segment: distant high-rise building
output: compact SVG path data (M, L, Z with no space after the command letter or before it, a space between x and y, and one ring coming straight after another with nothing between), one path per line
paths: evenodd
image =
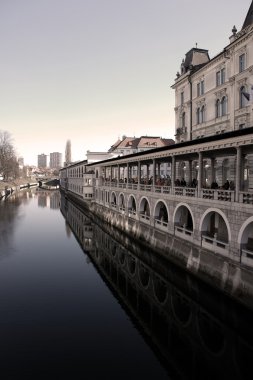
M38 155L38 167L41 168L46 168L47 166L47 155L43 154L39 154L41 155Z
M60 169L62 166L62 154L58 152L52 152L54 153L50 153L50 168L53 169Z
M64 166L68 166L71 162L72 158L71 160L71 141L69 140L68 139L66 143L65 154L65 161Z

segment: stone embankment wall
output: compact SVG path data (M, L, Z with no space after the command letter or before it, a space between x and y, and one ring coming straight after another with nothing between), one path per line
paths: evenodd
M200 279L240 302L253 309L253 271L244 267L240 264L220 255L172 235L167 232L159 231L153 227L103 206L96 203L89 203L71 193L67 196L72 199L82 207L89 211L89 215L98 225L100 220L102 228L109 228L114 227L113 232L114 238L123 232L126 235L125 244L131 246L131 240L135 240L143 246L143 250L152 250L170 262L172 262Z
M4 199L9 196L15 192L19 192L21 190L25 188L29 188L33 186L37 186L38 185L37 182L32 181L28 182L23 181L13 182L5 182L1 181L0 184L0 199Z

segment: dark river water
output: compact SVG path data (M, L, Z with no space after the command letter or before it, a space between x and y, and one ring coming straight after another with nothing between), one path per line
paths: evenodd
M253 323L252 312L237 304L160 259L123 235L95 219L91 220L73 203L60 196L59 192L49 192L33 189L19 194L0 203L0 379L63 379L239 379L252 379L253 343Z

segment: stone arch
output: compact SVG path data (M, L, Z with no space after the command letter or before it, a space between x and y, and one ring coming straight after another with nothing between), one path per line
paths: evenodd
M136 260L133 256L129 255L127 258L127 262L128 270L131 275L134 275L136 271Z
M128 210L134 212L132 213L136 213L137 209L137 203L135 198L134 195L131 194L128 199Z
M150 217L150 204L147 198L146 197L142 197L139 204L139 210L140 214L145 215L149 217Z
M120 193L119 196L118 200L119 206L119 207L121 210L125 210L125 198L124 193Z
M111 194L111 204L116 206L117 204L117 198L115 193L114 190Z
M173 224L175 225L186 226L184 227L192 231L195 229L195 223L192 211L188 205L189 204L183 203L179 203L176 207L174 211L173 220Z
M168 209L166 203L162 200L158 200L155 205L154 210L154 216L155 220L163 221L167 223L168 223L169 215Z
M241 227L238 236L238 244L243 248L248 250L253 251L253 216L252 216L246 220Z
M189 323L191 319L192 313L189 300L185 297L182 293L175 289L174 288L171 294L171 303L172 311L176 320L181 323L184 327L185 326Z
M150 280L150 273L148 269L143 265L142 264L139 266L138 273L140 282L143 287L146 288L148 287Z
M217 239L223 241L227 243L231 241L231 230L226 215L220 210L216 208L208 208L204 213L201 218L200 223L200 232L206 232L206 234L211 236L214 237L215 232L217 235Z
M222 326L221 326L205 312L200 309L197 314L197 328L199 335L201 341L206 350L216 355L221 355L224 350L225 346L225 338Z
M166 282L162 279L156 275L154 275L153 278L153 289L155 298L157 299L159 303L163 304L166 302L168 295L168 288Z
M120 264L123 266L124 266L126 259L126 252L125 254L124 250L120 249L119 252L118 256Z

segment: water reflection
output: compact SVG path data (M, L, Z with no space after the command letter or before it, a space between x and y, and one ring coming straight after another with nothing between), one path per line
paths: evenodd
M252 312L226 298L222 294L212 290L175 267L158 258L112 228L103 224L98 220L91 221L76 205L62 197L61 202L61 211L84 252L91 261L139 330L165 367L172 378L189 379L252 379L250 371L253 354L253 339Z
M58 210L60 207L60 194L58 190L54 191L42 190L44 189L37 188L38 207L40 207L44 208L48 207L53 210Z
M28 200L32 195L32 191L26 191L24 192L22 191L14 194L6 199L0 200L0 247L8 247L8 249L0 249L0 259L10 254L11 251L13 251L12 243L12 239L15 228L16 223L22 219L22 212L20 211L20 207L22 203L24 204L28 202Z

